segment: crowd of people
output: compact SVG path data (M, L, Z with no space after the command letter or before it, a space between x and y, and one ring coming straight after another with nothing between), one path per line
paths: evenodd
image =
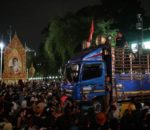
M93 99L90 105L85 105L87 101L78 102L74 100L66 95L65 91L61 91L59 83L55 82L35 81L31 82L18 82L20 83L10 85L3 83L0 84L0 130L85 130L83 129L90 130L128 130L137 129L146 130L150 130L150 104L146 103L142 104L139 102L135 102L129 103L128 107L122 113L120 105L116 102L110 103L110 109L106 114L102 109L98 108L98 109L94 107L97 100Z

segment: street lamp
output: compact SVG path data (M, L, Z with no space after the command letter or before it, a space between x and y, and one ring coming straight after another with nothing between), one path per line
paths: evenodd
M148 28L144 28L143 21L143 19L140 13L139 15L138 13L137 18L138 22L136 24L136 29L141 31L141 43L138 44L139 53L141 54L142 53L143 39L143 35L144 31L150 31L150 27Z
M0 71L0 75L1 77L0 77L2 81L2 65L3 52L4 45L3 42L0 42L0 46L1 56L1 60Z
M138 45L139 57L140 71L141 71L140 74L140 79L141 77L140 84L141 89L143 87L142 78L142 68L141 59L141 55L143 52L142 51L143 39L143 35L144 31L150 30L150 28L144 28L143 19L140 13L139 15L138 13L137 18L138 22L136 24L136 29L141 31L141 44L139 43Z

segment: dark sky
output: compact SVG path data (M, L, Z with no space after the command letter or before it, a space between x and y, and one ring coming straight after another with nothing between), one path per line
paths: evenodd
M150 16L150 0L140 0L142 1L142 5L144 8L146 12L146 15Z
M0 0L0 38L1 38L3 34L4 40L5 38L9 29L9 27L11 24L13 33L16 31L20 39L24 44L25 41L27 45L31 48L37 50L38 47L41 39L41 35L40 34L43 28L47 25L50 18L57 15L62 16L68 12L69 11L73 12L78 10L88 5L93 5L97 4L101 0ZM150 0L142 0L144 4L145 9L149 11ZM146 13L150 16L150 11Z
M47 25L50 18L57 15L62 16L67 12L70 11L76 11L79 9L88 5L92 5L96 4L100 1L98 0L0 0L0 38L3 33L5 39L10 26L11 24L13 33L16 31L21 41L24 42L30 47L37 50L40 40L41 36L40 34L43 28Z

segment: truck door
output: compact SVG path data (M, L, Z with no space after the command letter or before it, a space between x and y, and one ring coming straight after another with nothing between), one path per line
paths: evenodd
M82 67L81 70L81 78L80 76L81 80L80 79L81 92L82 94L88 96L89 100L90 99L96 96L104 95L105 93L105 79L106 71L104 62L99 62L91 63L85 62L87 63L83 63L81 67Z

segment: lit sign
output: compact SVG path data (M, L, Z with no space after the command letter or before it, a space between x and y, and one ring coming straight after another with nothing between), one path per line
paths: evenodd
M150 41L144 41L142 44L142 48L145 49L150 49ZM137 52L138 50L138 43L132 43L131 46L131 48L133 52Z

